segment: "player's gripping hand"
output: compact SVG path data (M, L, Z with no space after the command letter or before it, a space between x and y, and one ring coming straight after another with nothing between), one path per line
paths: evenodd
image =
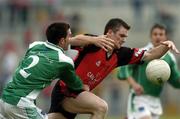
M92 41L94 45L95 45L102 48L103 49L108 52L108 51L112 51L114 48L114 44L115 44L114 40L113 40L109 38L108 39L106 35L100 35L102 36L94 37Z
M180 54L179 50L178 50L173 42L168 40L168 41L161 42L162 45L166 45L169 49L173 50L175 53Z

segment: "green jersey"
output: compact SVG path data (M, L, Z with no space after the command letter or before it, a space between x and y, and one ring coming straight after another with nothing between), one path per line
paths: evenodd
M147 66L148 62L145 62L141 65L131 65L120 67L118 71L118 78L120 79L124 79L130 77L128 76L132 76L136 81L138 83L142 86L143 86L144 90L144 94L145 94L157 97L161 95L160 94L162 91L163 85L160 85L154 84L147 79L145 71ZM178 69L174 55L172 53L168 52L166 55L161 58L162 59L166 61L169 64L171 71L170 79L168 81L172 86L176 88L180 88L180 73Z
M50 85L51 81L58 78L62 79L67 85L71 90L78 90L82 89L82 84L81 80L77 77L75 73L73 60L65 55L63 49L55 45L48 42L33 42L29 47L29 48L26 53L25 56L20 63L13 76L13 77L12 81L8 83L4 90L3 89L2 99L6 102L13 105L24 106L30 102L33 102L37 97L41 90L49 85Z

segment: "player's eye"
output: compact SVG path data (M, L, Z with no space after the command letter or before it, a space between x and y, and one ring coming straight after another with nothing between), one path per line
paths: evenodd
M157 36L157 33L154 33L154 36Z
M120 34L120 37L128 37L124 34Z

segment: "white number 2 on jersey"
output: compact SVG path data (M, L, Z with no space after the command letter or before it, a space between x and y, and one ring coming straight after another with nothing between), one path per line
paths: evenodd
M39 57L35 55L32 55L28 57L29 58L27 59L32 58L32 60L31 64L30 64L26 67L20 70L20 74L25 78L26 78L32 73L28 73L24 70L26 69L29 69L33 67L37 64L38 64L39 60Z

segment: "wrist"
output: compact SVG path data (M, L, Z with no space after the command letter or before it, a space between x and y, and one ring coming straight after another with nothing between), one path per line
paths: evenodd
M97 45L96 44L95 40L96 42L97 39L96 38L98 37L91 37L93 38L89 39L89 44Z

